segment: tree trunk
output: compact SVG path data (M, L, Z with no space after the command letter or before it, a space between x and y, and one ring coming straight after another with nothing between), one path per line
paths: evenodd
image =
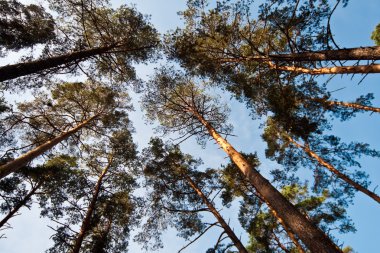
M283 220L279 217L275 210L267 203L268 207L270 207L271 211L273 215L279 222L282 226L293 243L296 247L298 251L298 253L305 253L305 252L303 248L294 234L291 230L291 229L287 227Z
M24 76L41 72L45 70L54 68L59 67L66 64L72 65L80 62L88 58L93 56L98 55L105 53L116 46L113 45L111 46L107 46L90 49L79 51L74 52L62 55L50 57L45 59L41 59L33 61L22 63L13 64L0 67L0 82Z
M108 162L108 164L104 169L99 177L94 189L92 198L88 207L84 218L81 225L80 230L74 242L73 249L72 247L71 253L79 253L83 240L87 233L90 226L92 215L95 210L96 202L97 202L103 180L110 167L112 162L112 157Z
M363 74L376 73L380 73L380 64L365 65L351 66L342 66L330 67L326 67L311 69L302 67L290 66L278 66L272 62L268 62L269 68L284 71L293 72L303 74L317 75L332 74Z
M371 47L350 48L344 49L330 50L326 50L306 52L295 53L289 54L269 54L268 56L264 55L250 56L238 58L228 58L220 59L221 62L231 62L252 61L263 62L268 61L289 62L304 62L327 61L336 61L355 60L353 61L362 60L380 60L380 46L373 46Z
M286 54L270 55L269 57L274 60L285 61L318 61L349 60L380 60L380 46L374 46L372 47L368 47L352 48L332 50L326 50L310 52L305 52L290 54Z
M42 181L41 181L36 185L35 185L25 197L9 212L0 222L0 228L2 228L8 221L10 219L18 212L20 208L24 206L28 201L42 185Z
M324 104L326 104L329 106L337 106L353 108L353 109L360 110L370 111L380 113L380 108L376 107L361 105L361 104L345 102L338 101L334 101L318 100L320 101Z
M0 166L0 179L4 178L11 173L16 171L30 162L37 157L41 155L45 152L49 150L59 143L65 140L78 131L87 125L92 121L100 115L96 113L96 115L84 121L68 131L63 133L60 135L31 150L12 161Z
M289 136L288 137L289 141L299 148L303 149L309 156L313 158L321 165L328 169L328 170L347 183L357 190L362 192L373 199L379 203L380 203L380 196L362 186L354 181L344 174L342 173L329 163L324 160L314 152L307 147L304 146L300 144L295 141Z
M283 220L279 217L277 213L263 197L257 192L253 193L263 202L266 203L273 216L274 216L281 225L286 232L289 237L292 241L293 243L296 247L298 251L298 253L305 253L305 251L302 246L299 242L295 235L291 230L289 227L287 227ZM274 231L273 232L274 234Z
M309 249L311 252L320 253L342 253L342 251L316 226L304 216L300 213L298 209L293 205L256 170L252 167L244 157L238 152L224 139L218 133L200 114L194 111L194 116L205 126L209 133L226 153L228 154L231 159L239 168L259 194L264 198L283 221L286 226L290 228Z
M204 194L201 189L199 189L197 185L189 176L185 175L185 177L189 184L194 190L197 194L207 206L223 228L226 233L239 251L241 253L248 253L247 249L243 245L240 240L235 234L231 228L216 209L213 205Z

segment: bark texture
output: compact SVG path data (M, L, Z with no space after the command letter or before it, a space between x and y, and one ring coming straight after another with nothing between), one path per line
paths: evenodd
M30 162L37 157L41 155L52 148L59 143L68 138L90 123L92 121L100 115L97 114L79 124L75 127L66 132L65 132L58 136L33 149L23 155L22 155L14 160L7 163L1 166L0 167L0 179L1 179L12 173L16 171Z
M209 133L237 166L257 191L273 209L283 221L285 225L291 229L306 246L311 252L322 253L343 253L325 234L325 233L316 226L304 216L300 213L298 209L293 205L256 170L252 167L246 159L238 152L223 138L219 134L212 126L212 125L203 118L200 114L195 111L194 116L205 126Z

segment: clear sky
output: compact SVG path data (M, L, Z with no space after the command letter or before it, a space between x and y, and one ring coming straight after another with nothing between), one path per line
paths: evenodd
M376 24L380 22L380 0L351 0L346 8L339 8L332 19L332 31L338 44L342 47L352 47L373 45L370 35ZM42 252L49 247L50 243L48 239L52 232L47 226L47 222L39 219L38 210L31 211L23 210L21 215L14 218L11 222L13 229L4 231L8 239L0 239L0 252L9 253L29 252L33 253ZM380 238L380 230L379 205L372 200L358 193L353 206L349 208L348 212L355 223L358 231L354 234L336 236L360 253L379 252L378 242ZM258 129L259 123L251 120L247 108L233 100L225 99L231 108L230 122L234 125L234 133L237 137L230 137L229 141L239 150L246 152L257 152L262 157L264 153L265 146L260 137L262 129ZM162 34L183 24L176 13L185 8L185 0L145 0L127 1L113 0L115 6L124 3L134 3L140 12L151 15L151 21ZM334 133L348 141L361 141L370 143L374 148L380 149L380 136L378 131L380 124L380 115L374 114L363 114L353 120L344 123L336 122L334 126ZM370 75L358 86L361 77L357 76L352 79L345 77L336 76L328 86L333 90L345 87L340 91L333 94L338 98L347 101L352 100L361 95L370 92L375 93L375 98L380 98L380 75ZM208 143L205 150L196 144L194 140L189 140L182 145L184 151L190 153L196 157L201 157L207 167L216 167L227 161L226 156L213 142ZM136 131L135 138L141 148L146 145L152 133L151 126L145 124L138 104L136 102L135 107L136 111L131 115ZM367 159L363 161L363 169L370 174L372 183L371 189L380 184L380 175L379 160ZM159 252L177 252L185 243L175 236L175 230L165 234L164 248ZM209 234L186 251L188 253L204 252L208 248L214 245L217 233ZM152 73L153 66L138 66L139 77L145 78ZM226 219L236 220L237 208L221 211ZM264 161L261 170L265 173L273 167L273 163ZM140 252L139 247L132 243L129 252ZM380 99L375 99L374 106L380 106ZM240 231L236 222L232 222L236 230Z

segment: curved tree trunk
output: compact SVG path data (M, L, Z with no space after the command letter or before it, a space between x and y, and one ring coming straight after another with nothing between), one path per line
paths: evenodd
M231 159L238 167L257 191L273 209L283 221L285 225L291 229L306 246L311 252L322 253L342 253L342 251L316 226L304 216L299 211L296 207L292 204L256 170L252 167L246 159L238 152L223 138L219 134L198 112L193 111L194 116L205 126L209 133L224 151L228 154Z
M12 173L16 171L30 162L37 157L41 155L45 152L49 150L59 143L68 138L90 123L92 121L100 115L97 114L79 124L75 127L50 140L39 146L31 150L17 158L1 166L0 167L0 179L1 179Z
M300 144L295 141L289 136L288 137L289 141L299 148L300 148L306 152L309 156L315 159L318 163L326 168L335 175L350 185L357 190L362 192L373 199L379 203L380 203L380 196L371 191L349 178L349 177L338 170L333 166L329 163L324 160L314 152L307 147L304 146Z
M94 189L92 198L88 207L84 218L81 225L80 230L76 237L72 250L69 252L74 253L79 253L83 240L87 233L90 226L92 215L95 210L96 205L101 188L102 182L111 165L112 161L112 157L108 162L108 164L104 169L100 175Z
M42 185L43 182L41 180L39 183L35 185L23 199L0 221L0 228L2 228L8 221L10 219L19 211L19 209L23 207L35 193Z
M241 253L248 253L247 249L244 246L228 224L223 218L213 205L204 194L200 188L197 185L189 176L185 175L185 177L190 186L192 187L197 194L202 200L218 221L223 228L226 233L239 251Z
M41 59L37 60L23 63L19 63L0 67L0 82L24 76L41 72L50 69L62 66L66 64L72 65L80 62L88 58L93 56L98 55L105 53L111 49L115 47L115 45L109 46L101 47L79 51L74 52L62 55L50 57L51 58Z

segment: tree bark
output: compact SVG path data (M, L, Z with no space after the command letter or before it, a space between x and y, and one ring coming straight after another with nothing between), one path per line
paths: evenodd
M305 62L324 61L328 61L361 60L380 60L380 46L373 46L371 47L350 48L344 49L330 50L326 50L306 52L295 53L289 54L276 54L262 55L233 58L228 58L220 59L221 62L233 62L252 61L263 62L267 61L292 62Z
M37 157L41 155L45 152L49 150L59 143L68 138L72 135L77 132L99 116L99 114L97 114L79 124L75 127L66 132L65 132L58 136L33 149L22 155L14 160L7 163L1 166L0 167L0 179L1 179L12 173L16 171L27 164Z
M357 190L362 192L373 199L379 203L380 203L380 196L371 191L359 184L354 181L344 174L342 173L329 163L324 160L314 152L307 147L304 146L300 144L295 141L289 136L288 137L289 141L299 148L300 148L306 152L310 157L315 159L318 163L326 168L335 175L350 185Z
M380 108L376 107L361 105L361 104L345 102L337 101L320 100L323 104L327 104L329 106L336 106L347 107L352 108L358 110L372 111L373 112L380 113Z
M298 253L305 253L304 249L303 248L299 242L295 235L291 230L291 229L287 227L283 220L279 217L275 210L270 205L258 192L255 192L255 194L262 202L266 203L270 210L273 216L274 216L284 229L291 240L296 247L298 251ZM273 232L274 234L274 231Z
M66 64L70 64L78 63L88 58L93 56L98 55L105 53L116 46L112 44L111 46L107 46L78 51L62 55L50 57L45 59L41 59L33 61L22 63L13 64L0 67L0 82L13 79L24 76L41 72L45 70L54 68L59 67Z
M332 74L363 74L376 73L380 73L380 64L365 65L351 66L345 66L327 67L311 69L302 67L290 66L278 66L272 62L268 62L269 68L284 71L293 72L303 74L317 75Z
M202 191L197 185L189 176L185 175L185 177L189 184L206 205L211 212L215 217L223 228L226 233L239 251L241 253L248 253L247 249L244 246L228 224L227 223L213 205L204 194Z
M42 185L43 182L41 181L36 185L35 185L23 199L0 221L0 228L2 228L8 221L10 219L18 212L20 208L22 208L35 193Z
M205 126L209 133L219 145L229 156L233 162L234 162L256 190L273 209L283 221L286 226L290 228L309 249L311 252L322 253L342 253L342 251L316 226L304 216L300 213L298 209L293 205L256 170L252 167L246 159L238 152L223 138L219 134L198 112L193 111L194 116Z
M79 253L83 240L87 233L90 226L92 215L95 210L96 204L101 188L102 183L104 178L110 167L112 162L112 156L111 158L108 162L108 164L103 170L99 177L94 189L92 198L88 207L84 218L81 225L80 230L74 242L73 249L69 252L74 253Z
M298 253L305 253L304 249L303 248L299 242L295 235L291 230L291 229L287 227L283 220L279 217L275 210L267 203L268 207L270 207L271 211L273 215L279 222L282 226L293 243L296 247L298 251Z

